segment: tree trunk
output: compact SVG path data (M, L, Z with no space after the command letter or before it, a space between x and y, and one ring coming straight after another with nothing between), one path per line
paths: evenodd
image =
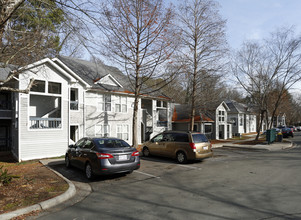
M196 88L196 84L197 70L198 66L197 57L197 37L195 33L194 40L194 62L193 76L192 85L192 92L191 97L192 95L191 106L190 127L190 131L192 131L194 130L194 126L195 110L195 104Z
M138 130L138 108L139 100L139 96L135 94L134 108L133 117L133 124L132 131L133 131L132 135L132 139L133 147L137 148L138 146L138 134L137 136Z
M257 127L257 134L255 140L257 141L259 138L260 132L262 125L262 124L264 117L265 110L261 110L260 113L260 122Z
M276 102L274 106L274 108L272 114L272 120L273 120L276 114L276 112L280 104L280 103L282 96L282 92L278 97ZM278 122L277 120L276 126L278 123ZM271 125L270 130L272 127ZM278 120L278 118L276 119Z

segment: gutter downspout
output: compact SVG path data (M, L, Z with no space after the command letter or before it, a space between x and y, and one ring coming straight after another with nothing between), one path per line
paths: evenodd
M87 89L83 89L83 135L85 138L86 134L86 121L85 114L86 116L85 111L85 104L86 106L85 100L85 96Z

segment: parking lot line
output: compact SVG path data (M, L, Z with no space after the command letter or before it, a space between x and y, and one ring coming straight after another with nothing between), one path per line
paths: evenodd
M157 176L156 176L146 173L135 170L134 172L148 176L155 178L161 178Z
M201 169L201 168L188 165L184 165L178 164L178 166L192 169Z

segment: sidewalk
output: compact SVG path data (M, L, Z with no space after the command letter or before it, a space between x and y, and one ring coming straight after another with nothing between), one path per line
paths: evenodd
M266 142L264 142L260 144L253 145L241 144L236 144L238 143L247 142L245 141L250 141L253 136L250 136L250 139L240 140L235 140L231 141L227 140L223 142L214 144L212 144L212 148L236 148L250 150L256 150L275 151L287 149L293 147L293 142L289 141L291 140L286 139L281 142L274 142L270 144L269 144Z

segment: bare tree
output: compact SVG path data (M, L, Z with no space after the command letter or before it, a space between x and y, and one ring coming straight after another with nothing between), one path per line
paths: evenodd
M289 29L283 28L282 30L271 34L272 37L260 44L251 42L245 43L240 51L238 51L232 64L232 70L237 80L251 99L251 102L258 108L258 113L261 117L257 129L257 134L256 139L258 139L264 117L265 115L267 119L272 118L268 126L272 127L274 117L286 91L290 89L294 84L300 80L301 68L300 63L301 55L300 51L301 41L301 37L295 37L291 28ZM268 114L271 108L272 114Z
M258 115L260 116L260 120L257 127L257 133L256 140L258 140L260 132L265 115L267 111L266 102L267 104L268 94L270 90L270 85L269 74L265 68L266 65L267 55L263 53L260 45L256 43L250 42L246 42L242 47L236 54L232 63L232 70L238 82L243 88L247 94L251 101L256 107Z
M271 103L272 107L270 128L272 128L274 118L277 111L282 102L286 98L287 90L291 89L295 84L297 82L301 80L301 36L294 36L293 28L283 28L271 34L271 38L266 41L269 52L270 50L269 57L273 60L269 61L271 62L270 68L272 84L276 89L272 90L274 91L275 101Z
M205 80L209 81L211 76L214 80L218 79L213 75L218 73L222 68L222 63L221 61L227 50L226 48L225 27L225 21L220 16L218 12L218 7L217 3L211 0L189 0L180 5L178 16L179 18L179 24L182 35L183 49L182 47L183 55L183 60L184 60L187 73L188 86L187 90L190 98L191 105L190 126L190 130L193 130L194 125L195 107L196 109L197 93L201 90L203 90L205 85L201 82Z
M138 105L139 99L143 91L143 87L148 80L159 78L163 79L160 85L156 85L155 90L157 90L171 81L173 77L167 77L166 72L163 65L170 61L176 45L175 43L176 35L174 31L172 22L173 14L171 8L165 9L161 0L108 0L100 8L103 16L97 22L98 26L105 36L104 43L105 47L105 55L109 56L122 65L129 78L132 83L135 99L134 103L133 124L133 146L138 146L137 133Z

